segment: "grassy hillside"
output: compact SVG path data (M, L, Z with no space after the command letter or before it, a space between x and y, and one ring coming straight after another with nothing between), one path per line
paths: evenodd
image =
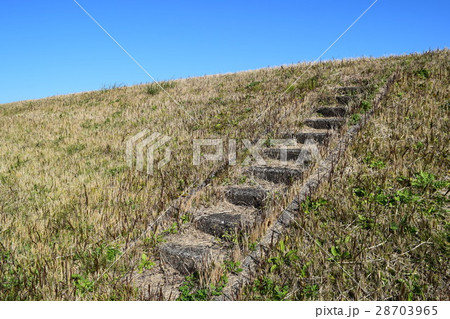
M443 212L448 199L448 173L449 51L445 50L410 56L326 62L312 65L304 64L246 72L180 80L162 83L165 90L180 103L176 103L154 84L104 89L99 91L0 105L0 298L14 300L137 299L142 296L125 278L129 273L146 267L158 258L154 243L164 240L164 234L145 233L133 250L126 250L169 206L172 201L203 181L209 174L225 163L217 162L194 166L192 162L192 139L197 138L218 138L253 139L268 132L273 136L299 126L318 102L326 103L325 92L333 86L363 84L375 89L396 69L402 76L384 107L378 111L374 120L360 135L341 163L334 180L323 187L299 216L299 229L293 229L281 248L268 261L259 278L241 297L247 299L369 299L444 298L444 284L448 279L448 213ZM125 164L125 140L145 129L171 136L172 160L153 176L138 172ZM226 174L214 181L220 183L239 168L229 167ZM287 261L283 257L287 250L295 252L295 258ZM314 238L308 237L302 228L314 233ZM300 80L290 86L300 76Z
M315 195L302 205L294 227L267 260L257 279L241 297L245 299L268 300L448 300L450 231L449 216L450 159L449 154L450 110L449 51L404 57L399 66L401 75L382 108L378 109L369 124L361 131L353 144L344 155L331 180L323 184Z

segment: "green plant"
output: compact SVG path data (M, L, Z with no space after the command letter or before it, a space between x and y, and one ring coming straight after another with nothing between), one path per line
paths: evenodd
M189 222L191 217L190 214L185 214L181 216L181 220L182 224L185 224Z
M264 276L260 279L256 279L253 284L252 289L253 293L254 293L257 300L263 299L268 300L280 301L284 299L287 295L289 291L289 286L285 284L286 285L278 285L271 279L267 276Z
M312 284L314 285L307 285L304 287L302 292L305 298L311 300L312 300L316 299L318 295L319 287L317 284Z
M450 110L450 100L447 101L442 104L441 104L439 108L445 111L449 112Z
M269 257L268 262L273 265L270 268L270 272L273 272L277 270L283 265L291 266L295 261L299 260L299 258L297 254L297 250L287 250L284 239L283 241L282 239L278 244L278 255L270 258Z
M365 100L361 102L361 107L364 112L365 112L369 111L372 107L372 102L368 100Z
M211 284L207 287L199 287L199 277L197 272L193 274L185 277L185 280L181 286L179 287L180 295L176 300L183 301L205 301L209 299L214 296L221 296L223 289L229 280L225 274L220 277L219 282L215 284Z
M152 95L156 95L159 93L164 90L167 90L174 87L175 86L175 82L169 81L165 81L163 82L157 82L159 83L154 82L146 86L145 92L149 95L154 96ZM153 110L157 109L156 108L154 105L155 108L152 107Z
M236 274L243 271L243 269L239 267L241 263L238 261L237 261L228 260L224 261L224 268L229 272Z
M227 240L225 241L231 242L235 244L238 244L238 234L234 232L232 232L226 231L222 237L222 239Z
M152 82L152 84L147 86L146 89L146 93L149 95L154 95L158 94L161 90L161 89L157 84L153 84Z
M175 234L178 232L178 224L177 222L173 222L167 229L163 231L164 233Z
M301 203L301 207L304 213L307 214L314 213L318 213L318 212L320 208L328 203L324 198L320 198L316 200L311 200L311 198L309 196L305 201Z
M351 117L350 118L350 125L354 125L358 123L359 122L361 118L360 114L356 113L354 115L353 113Z
M259 91L261 88L261 82L259 81L253 81L247 85L246 88L248 90L255 92Z
M380 159L376 158L372 153L367 154L367 155L363 161L366 164L371 168L376 169L380 169L385 167L385 163Z
M108 91L124 87L124 84L112 83L114 84L105 85L101 88L101 92L108 92Z
M310 78L305 80L305 81L292 84L289 84L286 88L286 93L289 93L294 91L298 91L299 94L304 91L309 90L314 90L318 85L319 78L316 74L314 76Z
M342 251L340 247L338 246L332 246L330 249L330 253L331 253L333 257L330 257L329 260L334 260L349 259L351 255L350 254L348 251Z
M74 145L69 145L66 150L68 154L68 155L72 155L79 152L83 151L86 147L86 145L82 144L72 144Z
M117 247L113 247L109 246L106 249L106 258L108 262L112 262L115 261L116 257L122 254L122 252Z
M407 295L407 300L409 301L418 300L422 300L424 296L424 292L427 288L427 286L423 284L420 283L420 277L418 274L414 273L413 273L406 274L405 278L400 278L399 277L398 282L404 285L407 290L408 294Z
M329 258L330 261L338 261L347 259L351 259L351 253L346 249L346 245L348 244L350 240L350 236L346 236L344 239L340 239L335 241L335 245L332 245L330 249L330 254L331 252L332 257Z
M238 184L245 184L247 181L248 177L245 175L243 175L239 177Z
M311 264L312 264L312 262L308 262L302 266L300 273L300 278L306 278L308 274L308 269Z
M426 69L422 68L424 69L421 69L415 72L415 76L416 75L424 79L426 79L430 78L431 74L430 70Z
M71 278L74 284L77 294L82 296L89 292L92 292L94 288L94 282L89 280L86 278L78 274L74 274Z
M417 142L414 146L414 149L417 151L419 151L423 149L425 145L424 144L422 141Z
M427 172L422 171L415 174L415 178L411 178L411 186L419 188L424 190L427 188L436 186L435 181L436 177L434 175Z
M144 252L141 256L141 257L140 261L138 265L138 269L139 273L141 273L145 270L149 270L155 266L155 263L149 259L149 258Z
M159 234L151 233L150 236L145 238L144 240L144 244L148 246L153 247L160 243L164 242L165 241L164 236L163 234Z

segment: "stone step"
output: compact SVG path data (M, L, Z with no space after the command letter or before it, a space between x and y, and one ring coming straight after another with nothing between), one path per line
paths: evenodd
M342 118L338 118L335 117L331 118L310 118L305 120L304 123L307 126L316 129L337 129L341 127L345 122L346 121Z
M229 187L225 192L225 196L227 200L231 203L235 205L243 206L247 206L259 208L263 206L268 193L267 191L260 188L252 187Z
M301 148L267 148L267 149L262 150L263 156L274 159L279 160L280 160L281 156L282 153L285 152L285 160L292 161L293 161L297 160L302 150Z
M162 259L173 268L180 272L180 273L184 275L188 275L198 270L209 263L210 258L210 249L205 246L185 245L173 243L167 243L160 246L160 254Z
M287 146L285 147L292 146L296 146L297 144L296 140L292 138L283 139L271 139L268 141L268 145L273 146Z
M347 113L347 107L343 106L321 106L316 109L315 112L325 117L344 117Z
M283 183L289 185L293 183L293 181L300 179L303 175L303 170L289 167L267 166L253 166L248 169L248 173L252 174L255 177L261 179L278 184Z
M221 238L226 235L233 235L237 233L244 228L245 223L244 223L242 214L230 213L215 213L206 215L200 217L194 221L196 228L204 232L213 236Z
M177 234L176 237L171 238L169 242L160 245L159 249L161 260L184 275L188 275L207 268L212 262L223 258L223 254L214 242L214 237L203 233L199 236L193 236L190 234Z
M363 88L359 86L346 86L342 87L336 88L336 92L339 94L346 95L355 95L363 92Z
M300 165L309 166L313 159L312 149L306 146L301 148L272 148L263 150L263 155L270 158L284 162L287 161L295 161Z
M331 133L327 130L302 130L302 131L295 133L288 133L284 136L287 138L291 138L292 137L296 139L298 143L303 144L313 144L311 143L320 144L326 144L329 139L331 135Z
M335 98L338 104L344 105L348 105L353 102L355 102L359 100L359 97L357 96L343 95L341 96L336 96Z

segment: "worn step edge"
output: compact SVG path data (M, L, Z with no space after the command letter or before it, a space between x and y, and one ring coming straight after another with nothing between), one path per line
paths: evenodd
M333 118L323 118L317 117L319 118L311 118L304 120L304 124L309 127L316 129L337 129L341 127L342 127L345 122L345 119L341 118L331 117Z
M282 162L289 161L295 161L299 163L299 165L309 166L313 159L313 150L309 147L302 147L300 148L269 148L263 150L263 155L266 157L282 161Z
M346 95L353 95L361 93L364 91L364 88L360 86L342 86L344 87L339 87L335 88L335 92L339 94Z
M332 134L329 130L323 130L312 129L308 130L303 130L299 132L293 133L285 133L284 136L286 138L295 138L299 144L310 144L315 143L321 145L326 144Z
M359 101L360 99L360 97L355 95L343 95L339 96L336 96L335 99L337 102L338 103L342 105L348 105L353 102Z
M328 117L344 117L347 115L348 109L346 106L321 106L317 108L316 107L315 112L323 116Z
M257 178L272 182L276 184L282 183L288 185L292 184L293 181L303 178L303 170L288 167L260 166L253 166L248 168L247 173L252 175Z
M250 206L254 207L259 208L264 206L264 202L268 195L268 191L260 188L252 187L242 187L230 186L225 191L225 198L231 203L235 205L242 206Z
M179 272L183 275L188 275L198 271L206 270L213 262L219 262L223 259L224 253L215 243L213 237L202 232L199 237L190 236L187 234L178 234L174 237L171 238L169 242L161 244L159 248L160 257L163 262Z
M239 213L231 213L223 212L213 213L201 216L194 220L194 224L197 229L213 236L218 237L222 239L228 239L238 233L244 230L249 229L253 226L257 212L256 210L251 213L246 214L245 212Z

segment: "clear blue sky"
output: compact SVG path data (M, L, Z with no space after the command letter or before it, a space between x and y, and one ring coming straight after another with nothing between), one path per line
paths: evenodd
M314 60L375 0L320 1L280 0L273 1L253 0L202 1L103 0L77 0L89 12L158 80L163 80L244 70ZM129 85L152 81L85 14L72 0L0 0L0 103L99 89L115 83ZM322 59L399 54L449 47L450 41L450 0L380 0Z

